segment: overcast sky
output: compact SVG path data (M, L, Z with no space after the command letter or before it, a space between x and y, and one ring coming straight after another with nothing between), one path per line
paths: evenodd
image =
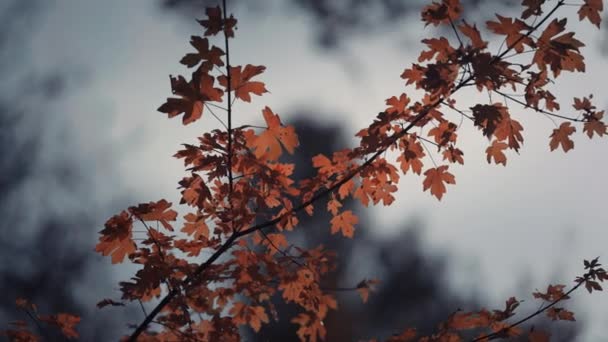
M608 188L608 140L588 139L579 131L575 136L575 149L567 154L560 151L549 153L549 136L555 127L551 120L510 103L511 113L524 124L524 145L519 155L510 152L507 167L490 165L485 160L486 140L467 121L459 132L460 148L465 152L465 166L450 166L458 185L448 187L448 193L441 202L422 191L422 179L414 175L403 176L397 199L392 206L372 208L375 233L389 236L391 228L415 217L425 222L424 241L429 250L447 251L453 260L450 277L454 287L465 290L473 285L486 290L488 308L500 308L509 296L532 301L531 292L556 281L571 285L573 279L582 272L582 260L598 256L608 263L605 192ZM169 74L185 73L178 61L190 49L189 35L202 33L194 21L180 22L181 17L160 12L154 1L64 1L59 2L45 15L32 45L31 56L36 67L77 70L86 81L81 89L71 92L58 107L70 116L68 124L84 152L93 154L113 148L97 160L100 170L111 168L122 178L127 193L138 202L166 198L178 203L177 182L184 174L181 162L171 157L182 143L194 142L197 135L217 126L209 116L185 128L179 119L169 120L156 109L170 93ZM370 122L377 112L384 109L384 100L405 91L415 95L399 77L404 68L414 62L421 48L420 37L434 33L413 16L380 35L355 37L346 41L342 49L332 52L319 49L314 40L313 20L277 5L258 12L240 6L236 12L239 28L230 48L232 64L266 65L267 71L261 76L271 93L254 99L251 104L237 103L236 124L261 122L260 109L268 105L287 122L296 108L308 108L316 119L341 124L351 136ZM576 35L588 45L584 50L588 73L562 76L559 88L553 89L564 109L569 110L572 96L581 97L594 92L597 105L605 108L608 104L602 83L608 75L608 59L600 54L601 33L588 24L580 25L571 16ZM579 292L575 297L577 318L590 326L582 340L591 341L605 335L605 327L608 322L608 295ZM468 93L455 97L462 108L487 98ZM91 195L112 197L114 189L106 189L101 193ZM573 8L563 8L558 13L574 12ZM121 210L120 202L113 210Z

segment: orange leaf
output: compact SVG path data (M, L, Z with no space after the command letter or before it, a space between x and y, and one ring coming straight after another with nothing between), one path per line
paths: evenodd
M105 256L111 255L113 264L123 262L125 256L135 252L136 248L135 244L132 239L132 219L126 211L122 211L121 214L113 216L105 224L105 228L99 233L102 234L99 242L96 246L95 250Z
M201 237L208 238L209 234L209 229L207 225L203 216L201 215L197 215L193 213L189 213L184 216L184 218L186 221L181 231L189 235L193 235L193 238L196 240L200 239Z
M340 230L345 237L353 238L354 234L354 225L358 223L358 218L351 210L347 210L332 218L331 223L331 233L334 234Z
M486 25L494 33L502 35L506 35L506 43L509 48L513 48L516 52L521 53L525 50L524 44L534 48L535 44L530 37L520 33L525 30L529 30L531 28L526 23L519 19L514 19L507 17L503 17L497 14L496 15L499 21L500 22L487 21Z
M601 17L600 12L604 11L603 10L603 0L584 0L584 4L581 7L578 12L579 16L579 20L583 20L586 18L600 29Z
M229 312L233 317L233 319L236 324L248 324L252 327L255 332L259 332L261 327L262 323L268 323L269 319L265 312L264 307L260 306L249 306L241 302L236 302L233 306Z
M235 91L235 97L247 102L251 102L251 98L250 94L253 93L259 96L266 92L268 92L263 82L255 81L251 81L251 78L262 73L267 68L264 66L255 66L247 64L242 71L242 66L230 67L231 87L231 91ZM226 76L223 75L218 77L219 83L227 89L228 82Z
M182 121L185 126L201 118L204 106L204 102L209 101L220 101L224 92L217 88L213 88L214 78L207 74L200 74L198 83L194 79L188 83L183 76L174 77L170 76L172 90L173 94L180 96L180 98L167 98L167 101L158 108L159 112L167 113L170 119L184 112Z
M550 143L550 147L551 151L555 150L560 144L565 153L570 150L574 148L574 142L570 139L570 135L572 135L576 130L576 128L571 126L570 122L563 122L558 129L554 129L550 137L551 139Z
M423 191L430 189L431 194L436 196L440 201L446 190L444 183L449 184L455 184L455 177L451 173L447 172L449 166L445 165L437 168L431 168L427 170L424 174L426 177L423 182Z
M172 203L168 202L164 199L162 199L157 202L142 203L135 207L130 207L129 210L135 216L143 221L158 221L162 224L164 228L170 231L174 231L172 227L167 221L175 221L177 217L177 212L174 210L167 210L171 207Z
M491 163L491 159L494 158L495 164L503 164L503 166L506 166L507 160L506 155L502 152L509 146L505 143L494 140L490 146L486 149L487 159L488 163Z
M225 54L219 47L213 46L210 50L208 39L197 36L191 36L190 44L197 50L197 53L189 53L184 56L180 62L188 67L192 67L203 61L202 70L209 71L215 66L223 66L224 62L220 58Z
M255 149L255 154L258 159L265 155L270 160L277 160L281 154L281 145L291 154L293 154L295 149L299 144L298 138L296 134L293 126L283 127L280 120L279 116L273 113L269 107L265 107L263 111L263 115L268 127L268 129L257 136L253 134L253 131L247 131L246 137L248 146Z

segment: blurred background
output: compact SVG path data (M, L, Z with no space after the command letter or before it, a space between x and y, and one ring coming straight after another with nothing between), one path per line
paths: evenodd
M118 297L117 281L128 279L134 270L123 266L111 267L109 260L92 252L105 219L130 205L164 198L178 203L177 181L183 176L183 163L171 157L182 143L188 143L217 124L209 116L187 128L155 110L170 93L168 75L187 72L178 62L190 49L188 36L203 33L194 19L202 17L206 6L215 2L206 0L104 1L4 0L0 2L0 143L0 292L0 321L5 322L26 317L13 306L15 297L27 297L44 312L72 312L83 316L79 331L85 341L112 341L129 331L127 325L144 319L139 307L95 309L98 300ZM525 125L525 143L519 155L511 154L506 168L486 163L484 151L488 142L473 128L464 125L460 132L461 149L465 152L465 165L450 167L457 180L440 203L422 190L421 179L413 174L402 178L397 199L391 207L361 208L353 205L360 218L354 241L330 237L328 218L321 215L305 223L298 239L325 243L338 251L341 263L332 283L351 287L364 278L379 278L382 282L365 306L356 293L338 293L340 311L327 319L328 340L337 341L389 336L413 325L428 333L451 312L459 309L501 308L510 296L526 300L520 314L536 308L530 292L544 290L549 282L570 284L582 271L582 260L598 256L606 262L605 195L608 184L607 140L589 140L577 131L574 151L549 153L548 138L555 126L549 119L510 104L512 114ZM425 1L385 0L372 2L357 0L231 0L228 5L240 22L231 47L231 63L268 66L261 78L271 92L248 103L237 103L236 125L261 122L260 109L268 105L297 130L302 144L294 161L301 167L301 178L311 172L309 161L313 155L353 145L353 135L384 108L384 99L407 91L399 74L419 56L421 37L450 33L422 25L418 14ZM578 39L583 39L588 73L564 76L554 92L566 110L573 96L582 97L594 92L597 106L607 108L602 82L608 75L608 30L576 22L573 8L564 8L558 14L569 15ZM562 341L600 341L605 334L603 328L608 322L608 295L577 292L567 306L576 312L577 322L558 322L550 326ZM462 0L468 21L485 22L496 12L506 14L519 12L517 2ZM286 341L293 337L296 326L283 318L249 339ZM462 108L487 98L465 93L457 97ZM282 306L287 317L293 308Z

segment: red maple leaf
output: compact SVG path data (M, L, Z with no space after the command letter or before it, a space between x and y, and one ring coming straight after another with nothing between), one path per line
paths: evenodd
M570 139L570 135L572 135L576 130L576 128L571 126L570 122L564 122L558 128L553 130L553 132L550 136L551 140L550 143L550 147L551 151L555 150L560 144L565 153L570 150L574 148L574 142Z
M242 70L242 66L230 67L231 87L231 91L234 91L236 97L246 102L251 102L251 92L259 96L268 91L263 82L255 81L251 81L251 78L262 73L267 68L264 66L256 66L248 64ZM228 82L226 76L223 75L218 77L219 83L227 89Z
M517 52L522 53L525 49L524 45L534 48L535 45L532 39L521 32L525 30L529 30L530 26L518 19L514 19L507 17L503 17L497 14L496 15L499 21L500 22L488 21L486 23L487 27L494 33L502 35L506 35L506 43L509 48L513 48Z
M119 215L116 215L109 219L105 224L105 228L100 231L101 236L95 250L105 256L111 255L113 264L122 262L125 256L129 255L137 250L132 238L132 218L126 211L122 211Z
M247 142L247 146L254 149L254 152L257 158L261 158L264 156L270 160L277 160L282 152L281 145L291 154L293 154L295 149L299 144L298 138L296 134L293 126L283 127L278 115L274 114L268 106L263 109L263 115L268 127L269 128L259 135L255 135L252 130L246 131L245 135Z
M486 149L487 159L488 163L491 163L491 159L493 158L496 164L503 164L503 166L506 166L507 160L506 155L502 152L509 146L505 143L497 140L494 140L490 146Z
M578 12L579 18L582 22L586 17L588 20L599 28L600 28L601 18L600 12L604 11L603 10L603 0L584 0L584 4L580 8Z
M180 61L180 63L185 65L190 68L198 64L202 61L201 70L210 71L214 66L223 66L224 62L220 58L225 54L219 47L213 46L210 50L208 39L197 36L191 36L191 44L197 51L197 53L187 53Z
M210 101L221 101L223 93L222 89L214 88L213 85L215 78L207 74L199 74L197 83L195 79L190 82L186 81L182 75L175 78L171 76L171 85L173 94L180 96L180 98L167 98L167 101L158 108L159 112L167 113L169 118L174 117L184 112L183 121L184 126L191 123L201 118L205 102Z
M354 234L354 229L355 231L354 225L358 223L358 218L351 210L347 210L333 217L331 221L331 233L334 234L340 231L342 232L343 236L353 238Z
M440 200L446 191L445 184L455 184L455 177L451 173L447 172L449 166L446 165L435 168L431 168L424 172L425 178L423 182L423 191L430 189L431 194L435 196Z

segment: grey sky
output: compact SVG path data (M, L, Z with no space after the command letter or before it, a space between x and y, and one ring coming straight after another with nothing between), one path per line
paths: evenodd
M398 200L390 207L372 208L376 233L385 234L398 223L420 216L426 223L425 242L429 249L449 250L454 262L450 275L456 287L475 285L488 293L488 308L500 307L510 295L532 302L531 293L535 288L544 289L548 282L571 282L582 270L582 259L598 256L608 263L605 194L608 184L607 140L589 140L578 131L575 138L575 149L567 154L557 151L549 154L548 138L555 125L546 118L510 103L511 112L525 125L525 140L520 156L510 153L507 168L487 164L484 151L488 142L466 122L459 133L460 147L465 153L465 166L450 166L458 185L448 187L447 196L440 202L422 191L421 178L409 175L402 178ZM68 123L85 151L95 153L114 145L111 156L98 160L100 170L111 168L123 178L126 189L138 202L166 198L178 203L177 181L184 175L181 162L170 157L181 144L194 141L198 134L217 125L209 115L194 125L185 128L178 119L170 120L155 110L170 93L168 74L185 73L178 61L189 49L189 34L201 34L194 22L181 24L173 17L159 13L153 1L65 1L59 2L46 16L32 47L31 56L39 67L51 66L81 69L88 80L87 85L71 94L60 106L72 118ZM233 64L265 65L268 69L261 77L271 92L249 104L238 103L236 124L261 122L260 110L267 104L286 121L294 108L305 107L319 113L315 118L343 124L352 135L371 121L377 112L384 108L384 100L403 91L415 96L399 77L404 67L414 62L421 47L420 36L433 33L415 17L406 18L401 26L380 36L350 39L339 53L326 54L315 47L311 19L275 8L253 14L235 12L240 24L231 48ZM563 108L570 108L569 99L594 93L597 106L607 107L603 83L608 75L608 62L596 49L603 37L588 24L575 24L576 34L589 45L584 50L588 73L564 76L555 90ZM597 341L608 322L608 296L602 294L588 295L580 290L574 298L579 320L590 324L585 341ZM462 93L457 98L462 107L487 98ZM111 189L96 195L113 197ZM573 10L565 7L560 13ZM336 113L326 118L325 113Z

